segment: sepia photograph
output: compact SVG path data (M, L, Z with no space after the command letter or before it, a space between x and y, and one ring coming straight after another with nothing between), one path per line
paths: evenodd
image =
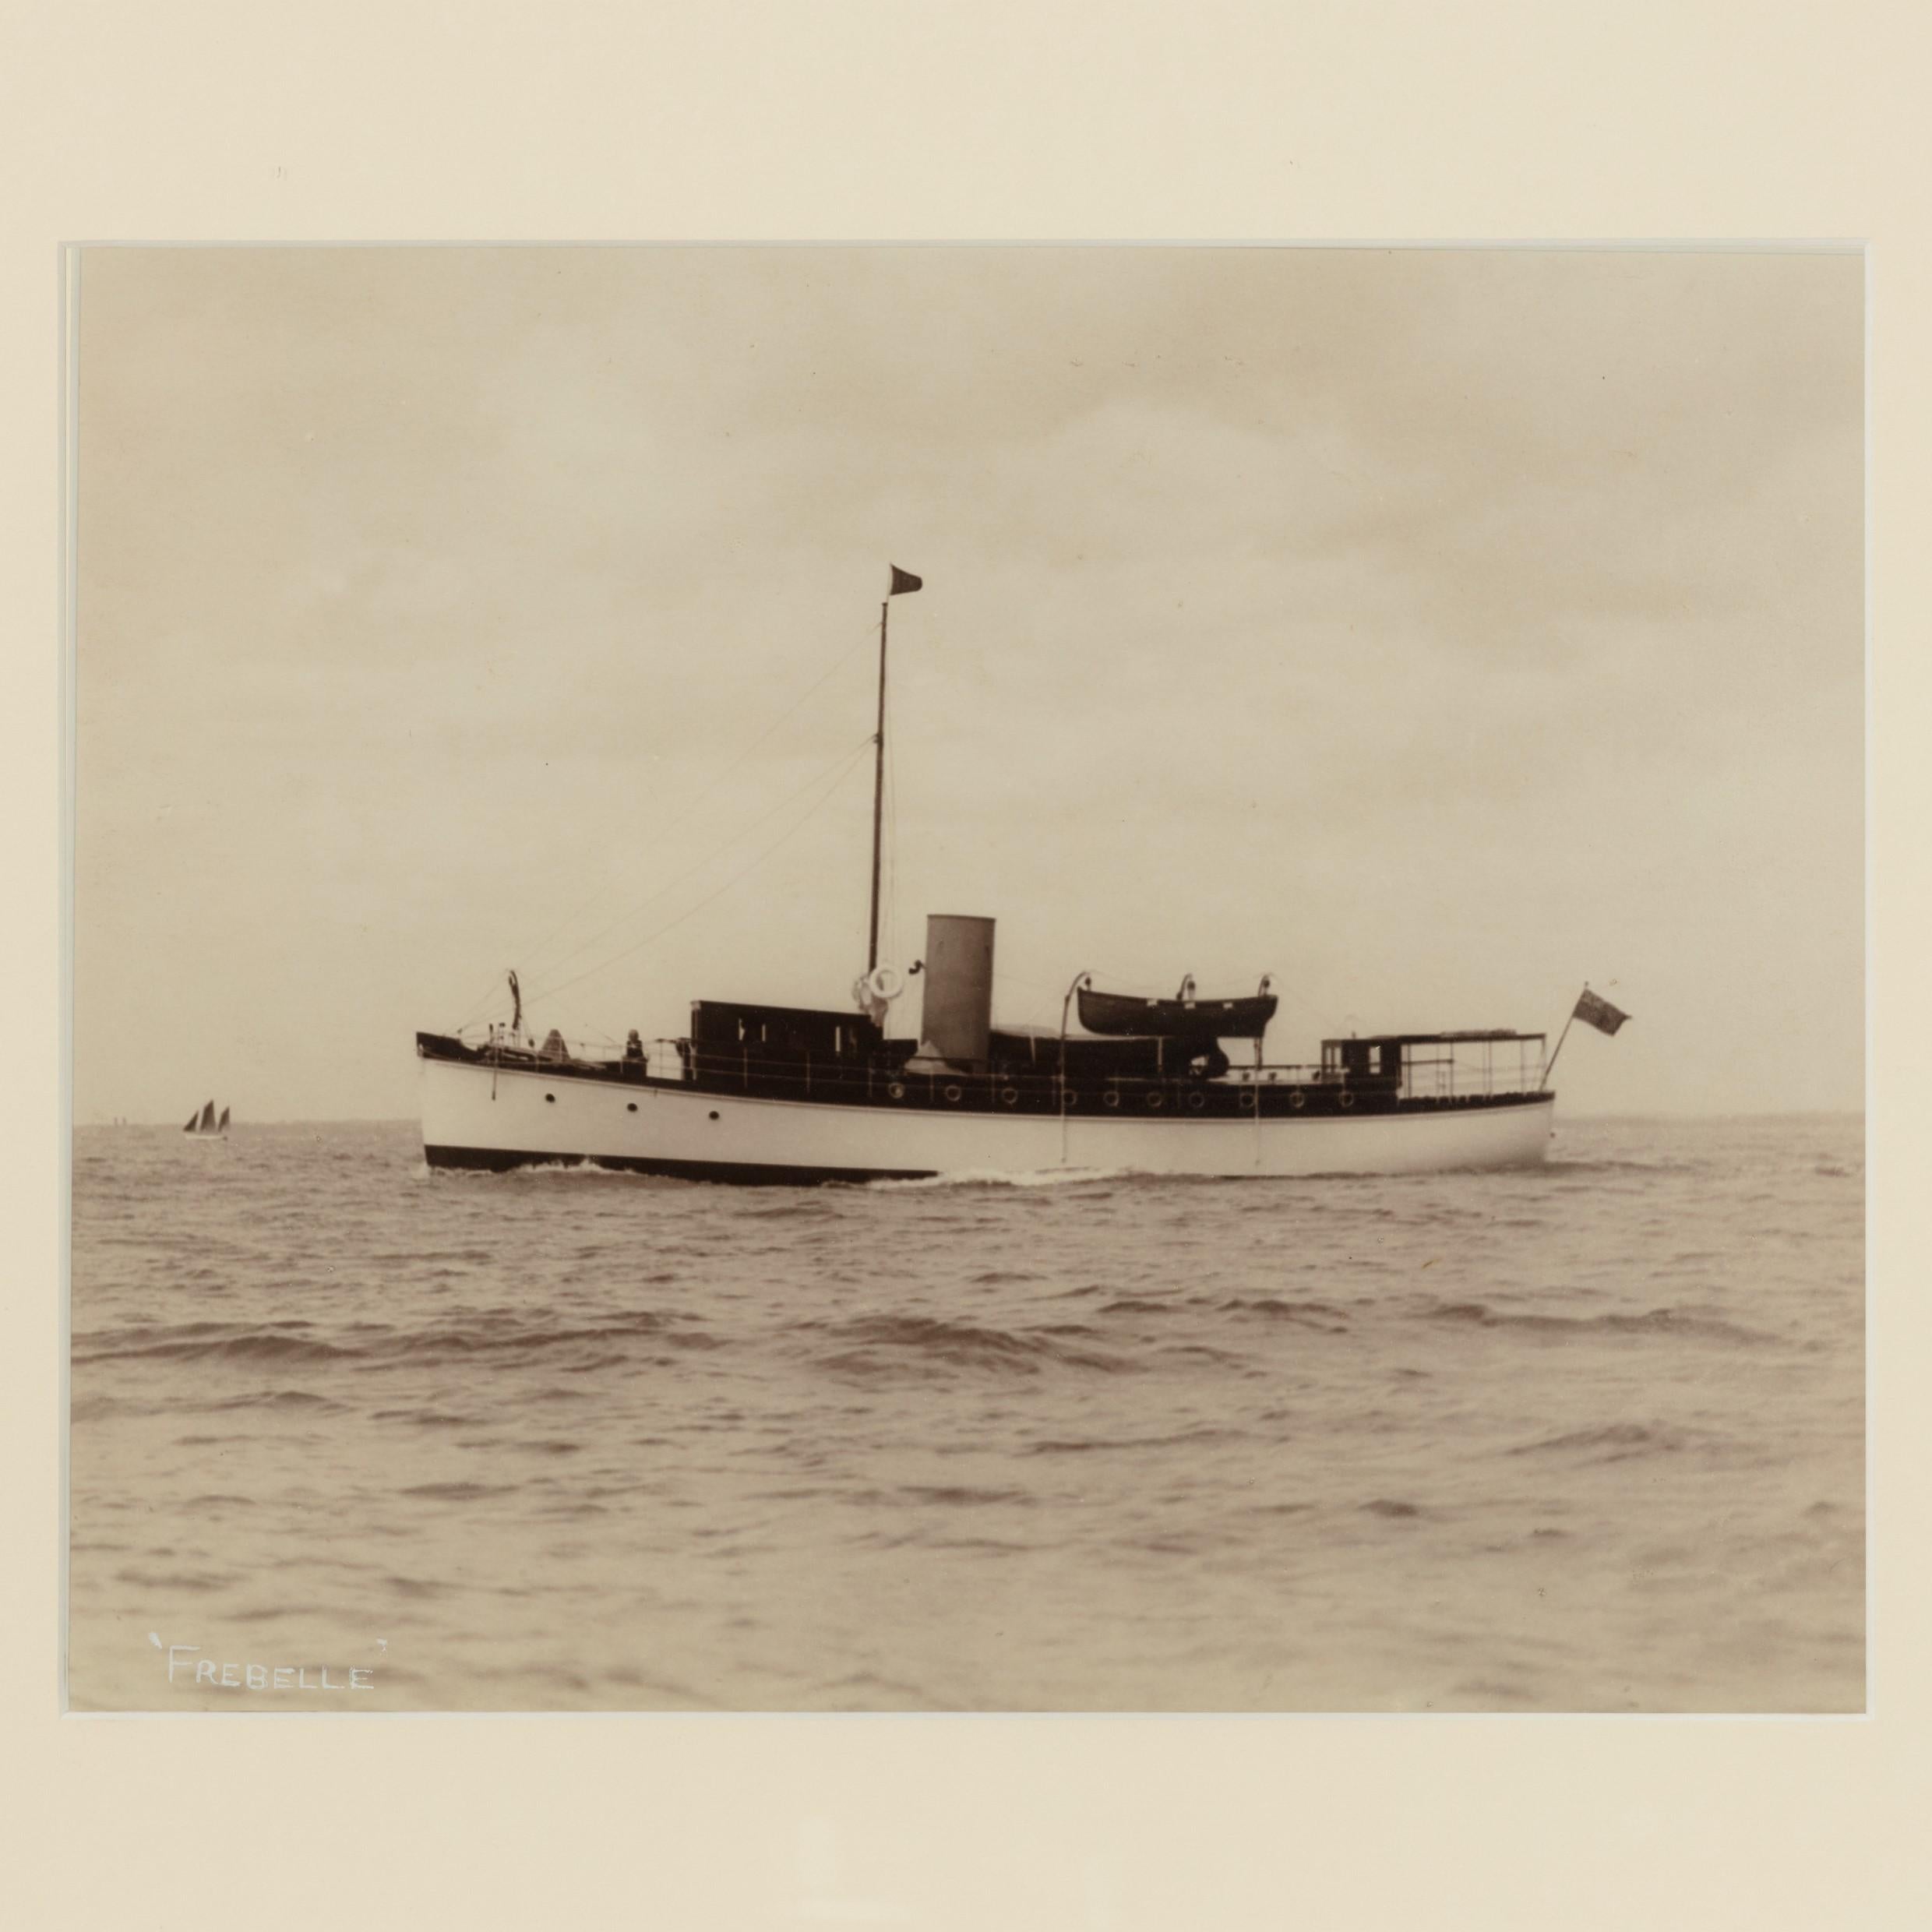
M72 1105L65 1690L74 1712L1856 1713L1866 1709L1866 276L1858 246L93 245L70 252Z

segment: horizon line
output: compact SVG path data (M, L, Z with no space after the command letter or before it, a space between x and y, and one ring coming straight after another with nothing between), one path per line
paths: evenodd
M1571 1112L1564 1117L1572 1120L1615 1121L1763 1119L1812 1118L1864 1118L1869 1109L1861 1106L1768 1109L1668 1110L1646 1112L1585 1110ZM238 1123L231 1119L231 1126L290 1126L350 1125L418 1126L421 1122L417 1116L265 1116ZM171 1116L167 1119L97 1118L72 1121L73 1128L109 1128L115 1126L180 1126Z

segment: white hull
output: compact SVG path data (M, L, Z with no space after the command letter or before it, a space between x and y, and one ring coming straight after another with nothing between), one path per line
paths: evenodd
M1345 1116L1155 1120L1091 1116L1004 1116L736 1097L676 1083L633 1084L425 1058L420 1061L425 1153L433 1166L506 1167L554 1161L740 1182L782 1182L1077 1169L1225 1177L1406 1173L1532 1165L1546 1155L1555 1098L1549 1093L1481 1105Z

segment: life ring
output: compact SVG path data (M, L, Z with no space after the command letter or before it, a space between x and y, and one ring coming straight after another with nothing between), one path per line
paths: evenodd
M943 1088L943 1097L949 1102L957 1103L961 1098L961 1088L957 1084L950 1084Z
M867 989L875 999L888 1002L895 999L904 990L905 976L898 968L883 964L873 968L864 982Z
M890 1097L894 1101L901 1100L904 1096L905 1090L903 1084L894 1082L889 1085L887 1091Z
M1352 1109L1356 1103L1355 1097L1352 1092L1345 1089L1339 1094L1338 1104L1339 1107L1345 1110Z
M1291 1090L1289 1103L1292 1109L1299 1110L1306 1106L1306 1095L1299 1088Z

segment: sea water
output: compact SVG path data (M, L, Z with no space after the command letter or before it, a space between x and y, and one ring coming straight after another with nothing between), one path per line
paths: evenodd
M409 1124L249 1126L203 1144L171 1128L81 1129L74 1142L69 1691L76 1709L1849 1711L1864 1702L1863 1142L1856 1117L1733 1119L1562 1123L1543 1169L1299 1183L1024 1176L854 1188L742 1190L573 1171L432 1176Z

